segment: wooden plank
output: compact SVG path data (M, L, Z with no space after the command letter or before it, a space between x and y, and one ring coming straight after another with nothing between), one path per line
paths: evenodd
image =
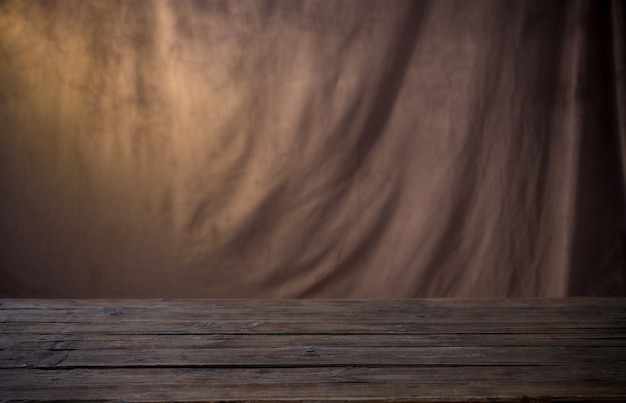
M210 300L172 301L174 305L163 310L155 309L163 306L165 302L161 300L148 300L153 302L125 300L95 300L94 305L80 305L72 307L71 301L51 300L49 308L37 300L27 300L23 306L16 305L12 300L0 301L0 314L9 319L16 319L15 315L26 315L34 321L37 316L45 320L48 315L54 315L56 319L62 319L66 314L70 318L83 319L85 314L93 318L98 316L123 317L130 319L151 319L156 315L196 317L210 317L215 320L229 320L244 319L251 316L268 319L281 318L285 319L297 315L301 318L323 316L345 319L358 318L364 316L371 317L410 319L426 318L434 320L452 315L458 319L488 319L513 312L522 317L540 320L552 319L561 320L577 317L584 317L588 320L592 320L616 316L626 318L626 307L616 299L603 299L606 303L575 301L571 304L548 301L537 310L537 301L523 300L496 305L490 300L480 300L466 304L453 304L449 301L438 303L431 300L421 301L411 304L401 300L395 300L373 304L365 304L359 301L311 301L307 303L296 301L291 304L262 301L246 301L236 304L230 301L215 302Z
M543 347L389 347L385 348L375 347L357 348L296 346L298 347L246 348L214 348L189 350L180 348L117 350L62 350L58 351L40 350L18 351L0 351L0 368L50 368L150 366L191 366L287 367L320 366L393 366L456 365L468 366L485 365L564 365L575 363L605 365L616 360L626 361L626 349L622 347Z
M241 309L248 307L254 310L267 307L275 311L280 309L293 310L299 310L311 308L319 312L323 312L324 307L332 311L349 307L356 309L360 308L370 311L374 310L385 311L396 310L403 307L410 309L417 307L448 307L461 310L474 310L481 307L492 309L517 309L525 307L532 307L547 310L551 309L580 310L597 309L602 310L614 308L624 309L624 298L556 298L552 299L532 298L475 298L467 299L441 298L421 299L336 300L303 299L291 300L287 299L275 300L252 300L180 299L0 299L0 309L10 308L25 309L29 308L49 310L57 309L104 308L117 307L152 308L164 308L168 310L180 307L187 309L195 307L203 308L208 306Z
M203 388L189 388L183 384L167 385L147 383L143 385L135 385L129 390L128 385L118 384L97 388L76 385L65 388L51 388L35 386L26 390L11 390L12 399L6 401L68 401L68 395L74 401L108 401L137 402L192 401L196 402L253 401L381 401L398 402L402 401L423 402L528 402L583 401L600 402L604 401L623 402L623 395L618 387L604 384L592 385L588 388L571 389L571 385L553 384L521 383L492 385L479 383L470 385L446 382L438 384L434 383L422 385L396 385L373 383L338 383L327 389L322 385L300 384L262 386L251 384L218 384ZM600 387L609 394L599 396L593 393ZM528 390L534 391L529 395Z
M586 333L558 334L559 333L537 334L391 334L382 337L376 334L346 335L342 334L328 335L309 334L305 335L282 334L272 335L259 334L251 335L234 334L226 335L205 334L201 335L185 334L172 335L158 334L143 334L115 335L92 333L58 334L12 333L4 334L0 341L0 349L13 351L36 350L98 350L163 349L175 347L188 349L209 348L267 348L297 346L363 348L372 347L626 347L626 338L619 334L590 331Z
M143 328L145 333L171 333L177 330L198 334L215 333L381 333L476 333L478 323L481 333L536 333L550 330L570 332L588 329L604 329L622 331L626 328L626 307L614 299L607 299L605 306L594 301L585 305L578 299L571 305L549 301L539 310L536 301L516 301L496 305L490 300L473 302L468 306L428 300L410 304L405 301L392 300L387 303L365 304L359 301L338 302L324 301L304 303L298 300L290 304L284 302L244 301L236 305L231 301L218 302L197 300L192 302L175 301L175 307L164 309L148 308L145 301L136 302L142 307L132 306L133 301L95 301L102 309L81 305L75 309L70 309L71 301L54 301L55 309L39 309L40 301L27 301L28 309L19 309L9 300L0 306L0 322L5 323L0 332L12 332L33 333L39 330L38 323L47 324L43 331L60 332L83 332L85 326L98 333L105 331L129 334L137 332L136 326ZM160 306L164 301L158 300L155 305Z
M467 367L457 366L435 367L431 366L413 367L358 367L354 366L338 367L270 368L192 368L170 367L113 368L44 369L0 369L0 387L7 387L19 382L29 387L36 384L69 387L78 383L87 386L103 386L110 383L139 384L153 383L166 385L183 383L191 387L200 386L207 383L232 384L239 384L247 382L258 384L277 384L367 383L404 384L408 385L434 383L509 383L513 382L566 383L576 386L603 380L620 385L626 379L626 375L618 363L596 368L589 366L560 366L556 365L544 366L533 365L523 366L474 366L469 371Z
M600 389L611 399L623 393L623 376L613 381L599 381L571 373L569 378L546 379L550 372L541 370L537 375L535 367L521 368L478 367L472 372L456 368L435 371L427 368L400 368L394 371L384 368L325 368L303 369L228 369L202 370L198 369L100 370L43 371L33 374L25 381L17 375L1 370L3 391L6 383L14 399L25 399L29 400L62 398L70 395L84 400L99 399L115 399L138 400L149 398L155 400L204 399L208 401L234 398L243 400L264 398L297 399L359 398L436 399L443 401L454 399L504 398L579 397L591 396L601 400L597 393Z
M52 310L34 309L28 310L0 309L0 322L7 323L0 332L37 332L37 323L50 323L46 328L55 333L76 331L81 333L80 325L87 325L97 332L102 332L104 327L110 328L110 332L135 333L133 326L139 326L152 333L170 333L174 330L184 329L194 333L277 333L273 328L279 328L281 332L292 331L296 333L359 333L445 333L453 326L453 332L460 333L475 332L478 322L482 333L533 332L544 332L548 329L563 329L568 332L586 329L616 329L621 333L625 327L626 313L623 305L612 305L612 309L591 308L568 310L550 305L542 309L537 309L523 305L469 309L465 307L425 307L421 305L409 309L385 311L373 304L369 310L359 303L360 310L353 309L353 304L340 303L332 309L325 304L320 304L326 310L316 311L316 305L307 305L301 309L299 305L289 307L287 311L265 304L255 310L248 302L240 307L216 308L210 303L200 302L187 308L181 307L170 309L107 308L103 309Z
M56 334L81 333L118 334L324 334L501 334L552 333L569 334L578 332L583 333L596 330L605 333L624 334L624 324L617 322L585 323L581 322L543 324L534 322L498 322L445 323L415 322L383 322L374 320L354 322L325 320L321 318L316 321L301 321L297 320L283 321L259 321L252 319L244 321L213 321L209 320L197 321L124 321L104 322L100 321L63 323L52 322L42 323L18 323L4 322L0 328L0 334L13 333Z
M291 312L274 311L266 306L255 311L250 306L245 309L215 309L208 307L179 308L164 310L145 308L112 308L88 309L57 309L48 311L43 309L0 309L0 322L19 322L42 323L48 322L71 323L98 320L114 321L123 320L129 321L176 320L197 321L201 320L224 321L237 321L246 320L252 317L260 321L277 320L285 321L292 320L304 321L316 320L322 316L330 320L353 321L371 320L373 318L389 322L396 321L422 321L427 320L432 323L443 323L454 321L458 323L493 322L514 313L515 317L508 317L508 321L517 322L531 321L539 323L570 323L574 320L583 320L588 323L599 323L609 319L626 320L626 309L598 310L580 311L582 310L567 311L563 309L546 309L542 311L534 308L478 309L473 310L446 308L428 308L387 312L377 310L367 311L343 310L337 309L333 311L327 310L317 312L311 309L301 312L295 310Z

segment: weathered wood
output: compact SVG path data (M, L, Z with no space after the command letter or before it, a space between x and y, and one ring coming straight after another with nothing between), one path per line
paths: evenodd
M375 347L356 348L352 347L313 347L304 345L295 347L249 348L230 348L184 349L178 348L118 350L68 350L46 351L37 350L23 351L0 351L0 368L70 368L111 367L115 368L144 366L191 367L203 366L266 367L358 366L401 366L452 365L474 366L481 365L566 365L571 362L570 356L575 355L579 362L609 364L616 359L626 360L625 347L548 347L389 347L385 348Z
M0 300L0 401L277 401L421 401L425 402L480 401L626 401L626 299L576 299L542 300L489 300L283 301L187 300Z
M142 348L149 349L184 348L189 349L202 348L267 348L297 346L307 344L323 347L365 348L370 347L595 347L626 347L626 339L618 333L607 333L589 331L585 333L560 334L556 333L514 334L389 334L382 337L377 334L346 335L342 334L330 335L309 334L305 335L281 334L259 334L255 335L235 334L224 335L202 334L145 334L115 335L91 333L75 334L34 334L24 333L4 334L0 341L0 349L15 351L28 350L122 350Z

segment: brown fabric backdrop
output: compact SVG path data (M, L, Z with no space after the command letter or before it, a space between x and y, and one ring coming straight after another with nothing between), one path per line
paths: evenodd
M624 204L626 139L624 2L616 1L392 1L387 0L251 1L11 1L0 1L0 296L49 297L138 297L329 298L626 295L626 225Z

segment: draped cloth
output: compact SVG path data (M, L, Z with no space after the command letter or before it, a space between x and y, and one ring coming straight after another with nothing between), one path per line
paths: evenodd
M463 1L334 0L222 1L7 0L0 2L0 297L370 298L441 297L545 297L626 295L626 221L624 203L626 149L625 8L622 1Z

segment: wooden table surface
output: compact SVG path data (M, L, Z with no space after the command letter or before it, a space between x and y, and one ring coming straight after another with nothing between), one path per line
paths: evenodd
M417 401L426 402L475 401L626 401L626 299L616 299L450 300L446 299L329 301L303 300L50 300L0 299L0 401L206 401Z

